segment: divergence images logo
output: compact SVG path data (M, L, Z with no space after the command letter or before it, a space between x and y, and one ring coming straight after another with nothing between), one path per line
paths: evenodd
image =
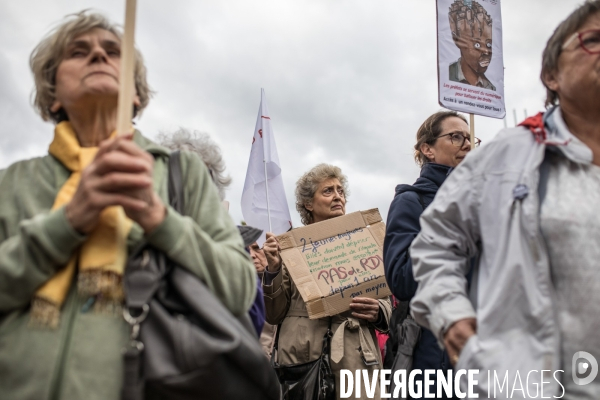
M594 356L587 352L583 351L578 351L573 355L572 362L572 375L574 383L578 385L586 385L592 382L596 377L598 373L598 363ZM589 372L589 374L585 378L584 376Z

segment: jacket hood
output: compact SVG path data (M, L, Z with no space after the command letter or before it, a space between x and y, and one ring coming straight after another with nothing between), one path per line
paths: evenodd
M413 185L403 184L397 185L396 190L396 196L402 193L409 191L419 192L423 194L431 194L435 195L444 181L454 168L449 166L433 163L425 163L421 169L420 176Z

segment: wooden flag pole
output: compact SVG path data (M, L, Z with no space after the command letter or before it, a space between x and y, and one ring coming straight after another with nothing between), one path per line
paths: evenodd
M474 149L475 147L475 143L474 124L474 114L472 113L470 113L470 139L471 149Z
M135 52L134 45L135 23L136 15L136 0L126 0L126 7L123 39L121 47L121 64L119 81L120 83L118 101L117 128L117 135L122 135L130 132L133 110L133 101L135 93L134 72L134 56Z

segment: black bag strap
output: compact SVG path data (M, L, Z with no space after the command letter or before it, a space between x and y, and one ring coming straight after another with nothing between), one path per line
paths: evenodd
M126 289L126 301L128 308L135 309L140 309L147 304L158 288L161 280L167 269L166 267L158 269L149 269L145 267L144 263L148 261L151 253L154 250L148 247L144 240L133 253L134 254L141 252L145 255L140 258L132 258L129 262L127 275L125 281ZM175 210L181 214L183 213L184 201L181 163L180 158L180 151L174 151L169 158L168 167L168 183L169 203Z
M149 310L148 302L158 288L165 269L154 270L144 267L149 260L151 249L147 249L147 243L143 242L133 253L143 252L143 256L130 258L126 272L124 282L126 286L126 307L124 311L124 318L132 327L130 344L123 350L124 370L124 378L121 393L121 400L144 400L144 381L142 372L142 353L144 349L143 343L138 339L140 323L144 320ZM174 151L169 158L168 185L169 203L178 213L183 213L183 189L180 156L180 151ZM141 310L141 314L133 317L131 313L133 309ZM156 260L164 263L165 257Z
M169 158L168 188L169 200L169 204L179 213L183 215L184 211L183 179L181 164L181 152L178 150L172 152Z

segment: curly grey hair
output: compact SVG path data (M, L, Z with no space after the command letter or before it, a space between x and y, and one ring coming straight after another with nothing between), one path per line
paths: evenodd
M218 190L221 200L225 200L225 190L230 185L232 180L230 176L224 174L226 168L220 148L210 137L207 133L196 131L191 132L181 127L180 129L170 134L166 133L159 133L158 140L161 145L172 150L180 150L193 152L199 155L208 168L212 178Z
M319 184L325 180L334 178L338 179L344 190L344 197L346 202L349 194L347 178L342 172L339 167L323 163L317 165L300 177L296 183L296 188L295 192L296 198L296 208L300 215L302 223L305 225L311 224L313 221L312 213L305 206L312 203L315 194L318 188Z

